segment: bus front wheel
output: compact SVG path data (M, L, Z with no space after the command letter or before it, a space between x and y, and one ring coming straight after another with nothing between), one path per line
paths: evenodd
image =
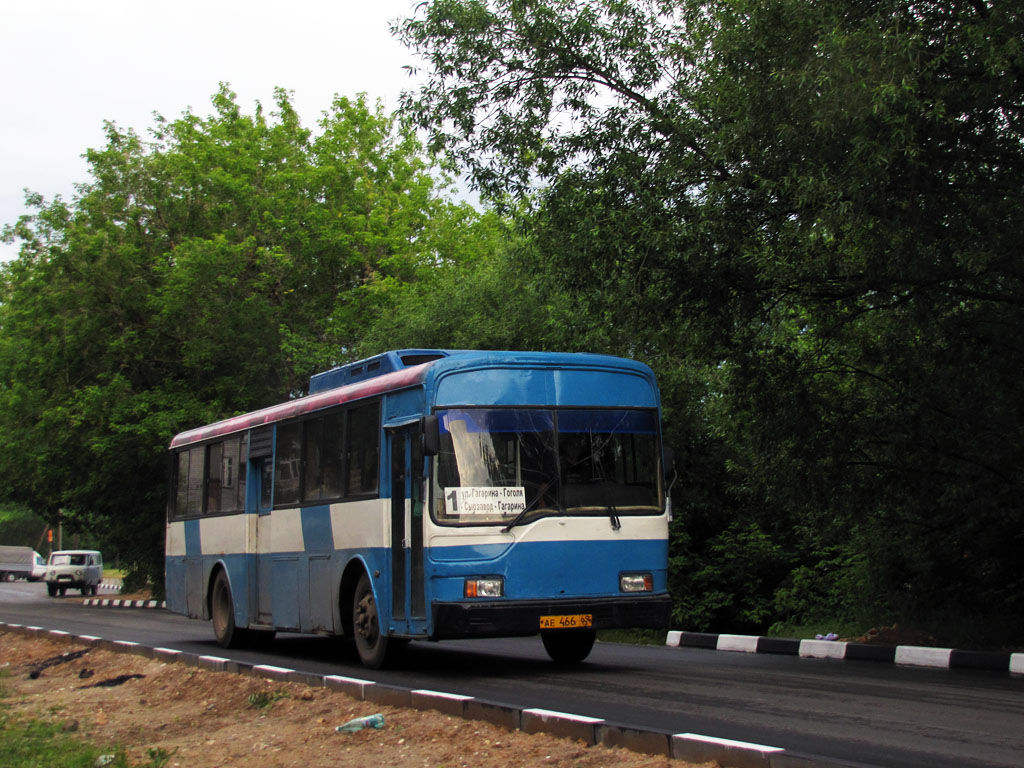
M545 649L552 660L561 664L574 664L582 662L590 653L594 644L596 635L595 631L587 629L567 629L542 632L541 636Z
M374 669L382 668L389 661L389 639L381 629L380 618L369 577L364 572L361 576L354 592L352 614L352 626L355 643L360 659L364 666Z

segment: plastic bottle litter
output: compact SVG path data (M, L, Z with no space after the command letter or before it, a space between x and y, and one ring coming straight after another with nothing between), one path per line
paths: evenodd
M353 733L361 730L365 728L372 728L379 729L384 727L384 718L382 714L378 713L373 715L356 718L336 727L335 731L341 733Z
M815 639L829 641L833 641L837 640L839 636L836 633L830 632L824 635L820 634L816 635Z

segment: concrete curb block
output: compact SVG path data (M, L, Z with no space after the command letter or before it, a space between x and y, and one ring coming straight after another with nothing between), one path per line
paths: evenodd
M606 724L603 719L535 708L522 710L521 730L526 733L545 733L550 735L583 741L587 746L592 746L598 743L598 726Z
M726 739L714 738L690 733L673 735L672 740L672 756L677 759L683 759L699 763L717 761L735 768L771 768L771 756L780 754L786 751L780 748Z
M1024 653L987 652L912 646L886 646L838 641L785 639L768 637L669 631L666 640L666 646L697 648L724 651L797 655L803 658L876 661L900 665L937 668L1006 671L1013 674L1024 674Z
M339 691L353 698L360 700L365 700L365 691L367 687L377 685L373 681L369 681L355 678L333 675L323 677L323 686L332 690Z
M411 699L412 707L418 710L434 710L452 716L463 718L465 714L466 702L472 700L473 697L436 691L419 689L411 691Z
M114 641L89 635L78 636L65 632L0 622L0 632L11 632L33 636L45 636L63 643L78 643L123 653L139 654L165 662L236 674L245 674L283 682L293 682L342 692L358 700L420 710L434 710L464 719L485 721L506 729L580 740L586 744L625 748L636 752L701 762L716 762L723 768L850 768L856 764L817 756L788 752L782 748L688 733L679 734L646 729L587 716L535 708L525 708L453 693L388 685L358 678L310 673L272 665L250 664L212 655L201 655L163 647L150 647L130 641ZM758 650L758 643L743 639L733 644ZM770 643L761 652L777 652Z
M1020 674L1024 674L1024 653L1015 653L1011 655L1010 664L1010 669L1011 673Z

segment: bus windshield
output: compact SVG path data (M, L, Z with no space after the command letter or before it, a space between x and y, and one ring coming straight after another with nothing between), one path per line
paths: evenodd
M507 409L464 408L439 411L441 448L436 461L434 514L438 522L464 525L505 523L552 515L649 514L661 512L659 473L659 443L657 411L645 409Z

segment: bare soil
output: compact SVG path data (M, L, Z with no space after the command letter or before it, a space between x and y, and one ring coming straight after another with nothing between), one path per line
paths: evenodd
M165 765L175 768L210 768L241 765L274 768L315 768L319 766L402 766L494 768L552 766L580 768L687 768L688 763L537 734L507 731L487 723L464 720L437 713L370 704L335 691L201 669L38 637L0 631L0 683L8 692L0 704L19 717L49 720L90 743L113 750L119 744L132 762L148 763L151 749L172 755ZM384 715L385 727L348 734L335 732L335 727L353 718L379 712Z

